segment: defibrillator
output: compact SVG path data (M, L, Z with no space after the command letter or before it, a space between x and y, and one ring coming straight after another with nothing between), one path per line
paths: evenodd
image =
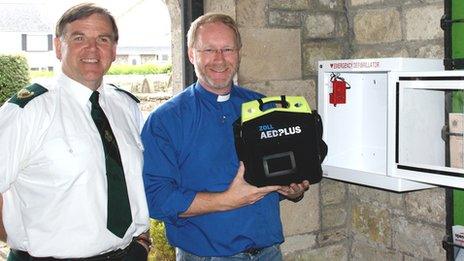
M318 183L322 178L321 164L327 154L327 145L322 139L322 121L316 111L312 111L304 97L298 96L274 96L255 100L242 104L241 116L234 124L235 145L239 159L245 163L245 173L244 177L247 182L258 187L270 185L288 185L292 183L300 183L304 180L308 180L312 184Z

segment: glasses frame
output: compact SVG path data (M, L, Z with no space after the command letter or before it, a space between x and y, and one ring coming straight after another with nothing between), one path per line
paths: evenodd
M236 48L227 47L225 48L216 49L212 48L208 48L200 49L194 48L195 50L196 51L205 55L209 56L213 56L217 54L220 54L225 56L229 56L235 54L240 49Z

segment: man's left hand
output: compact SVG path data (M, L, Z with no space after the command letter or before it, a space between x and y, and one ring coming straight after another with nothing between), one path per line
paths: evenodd
M288 186L283 186L277 191L291 201L296 202L300 201L303 197L304 196L304 192L308 190L310 185L308 180L304 180L302 183L296 184L298 183L293 183Z
M150 236L149 231L147 231L143 233L136 237L136 241L146 249L147 253L149 253L151 248L152 242Z

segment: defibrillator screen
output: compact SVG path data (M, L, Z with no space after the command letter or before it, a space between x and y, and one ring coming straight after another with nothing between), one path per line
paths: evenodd
M296 166L293 151L279 153L266 156L263 157L264 172L267 177L279 176L294 173L296 169Z

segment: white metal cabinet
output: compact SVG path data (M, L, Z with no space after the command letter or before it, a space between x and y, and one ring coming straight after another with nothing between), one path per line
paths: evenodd
M397 141L395 135L396 81L397 73L408 71L426 71L443 69L442 60L432 59L400 58L382 58L374 59L336 60L319 62L318 81L318 109L323 121L324 131L323 137L328 145L328 154L322 166L324 177L395 191L405 191L422 189L432 187L424 177L417 179L415 175L419 175L416 170L410 170L397 169L396 156ZM330 104L330 94L333 90L331 79L335 73L349 84L350 88L346 90L346 103ZM416 149L421 149L420 145L429 146L436 146L436 150L444 150L444 145L440 142L426 145L415 142ZM412 145L405 144L399 158L411 160L405 156ZM414 126L413 122L408 125L410 119L402 117L400 121L404 122L404 127ZM398 140L405 140L409 139L407 132L401 135ZM407 107L408 102L404 102L403 110L415 110ZM416 94L407 92L404 99ZM441 112L434 112L437 116Z
M390 93L389 102L396 105L387 119L393 123L389 125L389 139L395 141L390 144L390 158L394 159L392 166L392 176L444 186L464 188L464 170L462 166L463 154L462 140L463 128L451 132L446 127L457 123L451 119L462 119L464 111L462 104L455 106L455 112L451 111L452 96L457 95L461 97L455 100L461 103L464 91L464 71L425 71L423 72L399 72L391 74L391 79L395 84L395 90ZM451 163L451 157L457 158L459 164ZM450 152L450 146L459 146L454 150Z

